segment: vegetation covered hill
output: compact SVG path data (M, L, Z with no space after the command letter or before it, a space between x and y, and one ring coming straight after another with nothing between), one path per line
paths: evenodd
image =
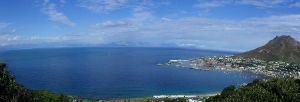
M254 80L253 82L239 88L235 88L235 86L230 86L224 89L221 94L210 98L205 101L210 102L300 102L300 79L288 78L284 78L286 79L268 79Z
M254 50L239 54L238 56L242 57L251 58L255 58L268 61L283 61L287 62L300 63L300 43L296 40L290 36L282 35L284 36L277 36L272 40L270 41L265 45Z
M10 74L6 67L6 64L2 63L0 63L0 102L71 102L72 100L72 98L68 96L66 96L62 94L58 94L52 93L48 91L38 90L32 90L28 89L21 85L16 82L15 77Z

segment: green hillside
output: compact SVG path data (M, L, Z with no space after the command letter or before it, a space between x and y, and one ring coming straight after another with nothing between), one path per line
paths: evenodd
M210 102L300 102L300 79L288 78L284 78L286 79L268 79L254 80L253 82L239 88L235 88L234 86L230 86L224 89L221 94L210 98L205 101Z
M6 67L6 64L2 63L0 63L0 102L71 102L72 100L72 98L68 96L62 95L64 94L58 94L47 91L39 90L32 90L24 87L16 82L15 77L10 74Z

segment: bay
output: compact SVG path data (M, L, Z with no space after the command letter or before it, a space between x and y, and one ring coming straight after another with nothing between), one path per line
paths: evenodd
M211 71L194 70L186 68L178 68L174 66L158 66L159 63L165 63L171 59L187 59L205 56L210 56L231 55L235 53L230 52L203 50L184 49L174 48L158 48L112 47L90 47L86 48L56 48L34 49L7 51L0 53L0 59L8 64L9 69L15 76L18 82L29 88L47 90L77 96L104 98L122 98L145 97L150 97L154 95L187 95L202 94L221 91L225 87L229 85L238 85L249 82L259 77L260 76L247 72L227 72L215 70Z

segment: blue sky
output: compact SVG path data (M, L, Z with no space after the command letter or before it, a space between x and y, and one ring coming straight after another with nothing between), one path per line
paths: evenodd
M22 48L80 46L98 46L108 44L118 44L130 46L182 47L193 48L222 50L239 51L244 51L252 49L262 45L277 35L290 35L300 41L300 0L0 0L0 48Z

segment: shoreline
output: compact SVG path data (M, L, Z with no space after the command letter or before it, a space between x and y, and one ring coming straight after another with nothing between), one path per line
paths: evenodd
M209 92L201 94L179 94L175 95L177 94L173 95L154 95L153 98L194 98L199 97L197 98L202 97L206 97L213 96L217 95L221 93L221 91L219 92Z
M216 91L218 92L210 92L199 94L175 94L165 95L163 94L159 95L147 96L135 97L131 97L125 98L127 97L121 98L122 97L118 98L89 98L83 97L79 98L81 97L76 98L76 100L88 100L105 101L141 101L152 100L169 99L183 98L192 99L205 99L212 96L218 95L222 92L220 91Z
M164 65L173 65L177 67L189 68L191 69L208 71L211 70L231 71L246 72L250 72L259 75L263 75L269 77L291 77L300 78L300 74L299 70L300 64L291 63L280 61L266 61L253 58L246 58L230 56L213 56L211 57L204 57L185 60L180 60L182 59L176 60L170 60Z

